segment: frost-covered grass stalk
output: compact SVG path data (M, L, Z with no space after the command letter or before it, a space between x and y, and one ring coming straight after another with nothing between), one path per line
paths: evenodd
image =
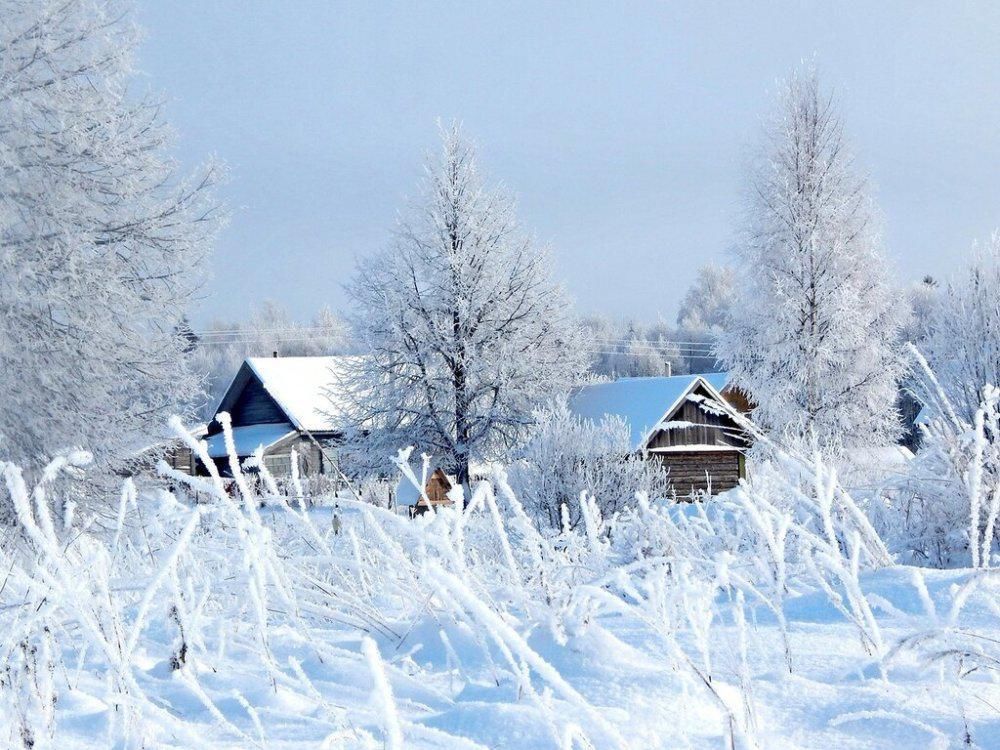
M997 519L1000 514L1000 390L987 382L978 389L978 403L972 411L967 403L956 403L948 393L954 390L945 386L917 348L910 346L910 353L914 361L918 391L930 417L921 426L922 444L905 484L898 493L895 516L899 522L890 532L897 547L934 565L970 564L975 568L992 566L998 539Z
M867 575L887 565L884 544L826 464L779 453L736 492L680 505L644 497L618 513L606 513L590 494L580 498L581 524L558 530L527 515L501 466L492 467L462 509L443 508L414 519L346 497L338 498L344 533L332 532L327 498L286 497L259 458L231 465L235 478L183 476L161 466L175 492L125 482L114 528L96 526L85 507L55 523L62 475L81 470L82 454L55 461L37 486L29 488L16 466L2 465L5 490L19 523L0 550L0 740L10 747L121 746L264 748L297 737L309 747L488 747L515 736L523 747L630 748L712 745L739 748L769 747L774 736L760 704L787 678L804 685L815 659L800 655L810 628L791 615L793 602L813 596L839 622L858 671L890 683L921 659L922 671L958 693L1000 663L991 636L969 620L995 592L996 578L987 570L946 593L920 576L904 579L923 609L909 614L869 588ZM889 714L946 732L900 704ZM905 638L884 628L885 611L905 624ZM648 691L670 712L644 710L640 694ZM854 726L853 714L844 714L837 726Z

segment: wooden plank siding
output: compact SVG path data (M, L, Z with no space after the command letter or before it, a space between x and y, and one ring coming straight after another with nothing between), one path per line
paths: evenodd
M294 449L297 456L299 473L303 476L309 476L325 474L333 472L333 468L325 458L317 445L307 436L303 434L297 434L287 439L281 441L268 449L265 453L264 459L265 465L275 476L284 477L289 475L291 470L291 454ZM332 456L333 447L324 446L327 453ZM328 434L322 437L329 439ZM315 437L320 441L320 436Z
M729 405L745 416L749 416L754 407L754 404L744 390L734 386L727 386L721 394Z
M437 468L428 479L424 489L425 498L421 498L411 509L412 515L418 515L427 511L430 506L445 506L453 504L447 494L453 486L451 481L441 468Z
M668 471L668 477L672 490L682 497L689 495L693 491L706 491L710 487L713 494L737 487L740 479L745 473L743 456L738 450L725 451L701 451L661 453L650 454L650 459L660 461Z
M697 397L715 400L704 386L697 385L691 393L695 398L688 397L666 418L665 422L684 423L688 425L656 430L646 445L651 460L658 460L667 470L671 487L678 496L686 496L695 491L721 492L737 486L741 477L745 477L745 463L742 451L748 446L743 432L732 417L724 413L716 413L709 404L699 403Z
M298 468L300 476L304 477L322 475L330 475L340 478L330 460L336 460L336 442L340 439L340 435L335 433L321 433L313 435L323 446L326 456L308 436L302 433L296 433L268 447L264 453L264 465L273 476L282 480L291 474L291 454L294 449L298 460ZM223 477L231 474L228 456L214 459L217 468ZM207 471L199 463L196 474L207 475Z
M648 450L680 447L688 445L708 446L725 446L737 449L745 447L745 441L742 437L742 431L731 417L725 414L713 414L700 404L687 397L667 420L671 422L685 422L695 426L682 428L662 429L654 433L646 445ZM711 399L707 390L700 386L694 390L693 394Z
M247 363L243 363L233 383L219 407L219 411L229 411L233 427L258 424L271 424L291 421L282 409L264 387L260 380ZM221 431L221 426L214 420L209 429L209 434L216 434Z
M186 445L177 439L167 450L164 457L165 462L173 469L191 475L195 475L198 462L192 450Z

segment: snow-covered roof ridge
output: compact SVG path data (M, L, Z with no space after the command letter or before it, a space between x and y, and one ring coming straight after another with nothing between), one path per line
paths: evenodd
M607 416L622 417L628 425L633 449L638 450L644 447L652 435L670 416L685 398L698 384L702 384L717 400L724 403L721 392L729 382L728 373L709 373L654 377L628 377L605 383L598 383L582 386L570 396L569 407L572 412L582 418L598 421Z
M312 432L338 431L344 427L343 418L346 411L346 400L338 392L336 380L347 373L350 365L358 357L348 356L299 356L295 357L248 357L246 363L260 380L266 390L282 409L297 429Z

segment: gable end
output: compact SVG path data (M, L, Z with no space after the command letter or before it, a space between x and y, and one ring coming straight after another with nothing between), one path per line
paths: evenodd
M646 443L646 449L652 451L689 446L726 448L739 450L747 447L743 431L731 416L725 412L717 413L717 409L708 409L698 402L702 399L713 401L718 399L703 383L698 382L665 417L657 428L653 430Z
M277 402L268 392L260 379L245 362L241 367L218 407L217 412L229 412L233 427L261 424L283 423L292 421ZM221 426L214 419L209 428L209 435L221 433Z

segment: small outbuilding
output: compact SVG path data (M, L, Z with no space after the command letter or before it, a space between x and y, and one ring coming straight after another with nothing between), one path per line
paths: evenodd
M432 472L425 485L423 493L404 475L397 485L395 493L395 503L398 508L409 508L410 516L424 513L432 506L436 508L453 504L448 494L453 488L455 484L454 479L450 477L441 469L437 468Z
M739 414L749 405L740 392L731 388L725 372L677 376L625 378L581 387L572 394L569 403L570 410L579 417L596 421L608 416L621 417L629 426L632 450L662 463L668 470L671 484L678 496L700 490L723 491L735 487L746 474L745 452L749 444L749 437L739 425Z

